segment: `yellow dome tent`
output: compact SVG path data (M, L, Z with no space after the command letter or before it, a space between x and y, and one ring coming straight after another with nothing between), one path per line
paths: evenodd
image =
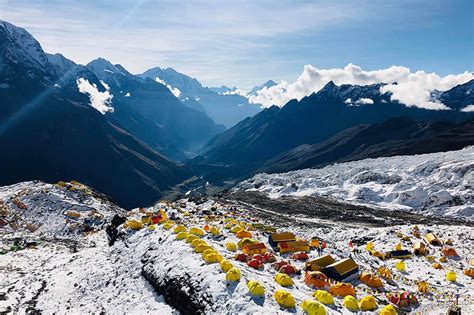
M334 299L332 295L329 292L321 290L316 290L313 294L314 297L320 302L326 305L329 305L334 304Z
M194 240L199 239L196 235L188 235L186 238L186 243L192 243Z
M220 232L218 228L213 226L214 227L211 227L209 231L212 235L216 236L220 235Z
M365 311L372 311L376 309L377 309L377 304L375 298L371 295L370 295L363 297L359 302L359 306L360 310Z
M187 230L185 226L183 225L179 225L175 227L173 231L173 233L178 234L176 233L185 232Z
M351 311L358 311L359 309L358 301L357 300L355 297L348 295L349 296L345 296L343 302L344 307Z
M144 225L141 221L133 220L128 220L126 223L130 229L137 230L141 229L145 226Z
M196 227L192 227L191 229L190 227L189 233L197 236L201 237L205 235L205 231L203 229Z
M397 311L393 305L392 304L388 304L382 309L379 315L397 315Z
M395 268L400 271L406 271L406 265L404 261L400 261L395 264Z
M286 274L282 273L278 273L276 274L275 274L274 278L277 283L285 287L293 285L293 280Z
M250 294L251 294L255 296L263 296L265 293L265 289L261 283L255 280L250 280L247 284L248 289Z
M293 297L289 292L282 290L278 290L274 293L274 297L277 303L281 306L287 308L294 308L295 306L295 301Z
M236 282L240 280L241 276L241 274L240 269L236 268L231 268L226 274L226 280L232 282Z
M365 247L365 250L370 252L371 251L374 249L374 246L372 242L368 242Z
M301 306L302 309L306 314L311 315L326 315L326 311L323 305L319 302L315 300L311 299L308 299L304 300Z
M456 272L452 270L449 270L446 274L446 280L450 282L455 282L457 278Z
M224 259L220 262L220 266L222 270L222 271L227 272L233 268L234 267L232 263L228 260Z
M176 235L176 239L178 240L182 240L188 238L186 237L190 235L186 232L180 232Z
M226 249L230 251L235 252L237 250L237 246L236 244L231 242L227 242L226 245Z
M428 293L429 290L429 286L427 282L425 281L419 281L417 284L418 291L421 293Z

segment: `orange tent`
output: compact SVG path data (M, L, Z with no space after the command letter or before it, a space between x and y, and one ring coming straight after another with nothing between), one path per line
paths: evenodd
M364 271L360 277L360 281L370 287L375 288L379 288L383 286L381 279L376 276L373 274L365 272Z
M472 278L474 278L474 268L469 268L471 269L466 269L464 270L464 274Z
M252 236L252 235L249 231L243 230L238 231L236 234L235 234L237 238L241 239L246 238L251 238Z
M349 295L354 296L355 296L355 290L353 286L351 284L347 283L338 283L334 285L329 289L329 291L330 293L335 296L339 296L344 297Z
M458 256L458 255L454 248L446 247L442 249L442 254L445 256L449 257L453 257Z
M322 288L328 286L328 281L327 276L322 273L318 271L306 271L304 280L305 284L314 288Z

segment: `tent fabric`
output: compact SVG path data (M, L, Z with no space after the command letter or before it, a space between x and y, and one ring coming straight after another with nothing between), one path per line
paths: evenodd
M449 270L446 274L446 280L450 282L455 282L457 278L456 272L452 270Z
M318 271L306 271L304 280L305 284L314 288L321 288L325 287L329 285L328 281L327 276L322 273Z
M437 237L432 233L429 233L425 235L425 239L428 244L437 246L441 245L441 243Z
M328 255L324 255L312 260L305 263L305 268L306 270L315 271L319 271L323 269L323 268L335 263L336 262L334 258L332 256Z
M267 250L265 244L263 243L256 243L254 244L248 244L244 246L243 245L242 251L248 255L264 254L266 251Z
M307 299L305 300L304 300L301 306L302 309L306 314L311 315L326 315L326 311L323 305L319 302L313 299Z
M425 255L426 253L426 247L424 243L420 241L419 241L415 243L413 247L413 251L415 255Z
M251 238L252 236L252 235L249 231L245 230L241 230L239 231L235 234L237 238L241 239L246 238Z
M337 283L330 288L329 291L332 295L337 296L345 297L349 295L351 296L355 296L355 290L353 286L349 283Z
M341 281L347 278L352 275L359 273L359 267L355 261L350 258L346 258L330 265L324 268L322 272L331 278L337 281Z
M377 304L375 298L371 295L370 295L363 297L359 302L359 306L360 310L365 311L372 311L376 309L377 309Z
M382 309L379 315L397 315L397 312L395 308L392 304L388 304Z
M447 247L442 249L442 254L445 256L449 257L453 257L458 256L458 255L455 249L453 248L449 248Z
M348 295L349 296L345 296L343 302L344 307L351 311L358 311L359 309L358 301L357 300L354 296Z
M247 284L248 289L250 294L251 294L254 296L263 296L265 293L265 289L263 285L259 282L255 280L250 280Z
M278 245L278 249L281 253L296 252L305 251L309 251L309 244L305 241L293 241L289 242L279 242Z
M222 271L227 272L234 267L232 263L228 260L224 259L220 261L220 266L222 270Z
M275 233L271 234L271 240L276 243L281 242L296 241L296 239L295 234L294 234L291 232L283 232L281 233Z
M326 305L330 305L334 304L334 299L332 295L329 292L321 290L316 290L313 294L314 297L320 302Z
M233 268L228 271L227 270L226 276L226 280L230 282L236 282L240 280L241 276L241 274L240 269L236 268Z
M274 292L274 297L276 301L281 307L290 308L294 308L296 304L295 305L295 301L293 297L289 292L282 290L276 290L275 294Z
M293 285L293 280L287 274L281 273L276 273L274 277L275 281L282 286L286 287L289 286Z

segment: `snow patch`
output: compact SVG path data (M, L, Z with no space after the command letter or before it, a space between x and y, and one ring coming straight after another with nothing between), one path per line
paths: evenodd
M171 91L176 98L179 98L181 94L181 92L178 88L174 88L170 85L168 84L163 80L156 76L155 81L164 85Z
M97 88L97 84L91 84L88 80L83 78L80 78L76 81L79 91L84 94L88 94L90 99L90 105L102 114L106 114L108 112L113 112L114 108L110 106L113 95L107 90L104 92L100 92Z

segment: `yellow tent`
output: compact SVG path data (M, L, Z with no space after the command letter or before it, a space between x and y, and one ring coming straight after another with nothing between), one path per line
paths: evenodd
M265 289L261 283L255 280L250 280L247 284L248 289L251 294L255 296L263 296L265 293Z
M240 280L241 276L241 274L240 269L236 268L233 268L228 271L227 270L226 276L226 280L232 282L236 282Z
M326 305L329 305L334 304L334 300L332 295L329 292L321 290L316 290L313 294L314 297L320 302Z
M282 290L278 290L274 293L274 297L277 303L281 306L287 308L294 308L295 306L295 301L293 297L289 292Z
M236 244L231 242L227 242L226 245L226 249L230 251L235 252L237 250L237 246Z
M277 283L285 287L293 285L293 280L286 274L282 273L278 273L276 274L275 274L274 278Z
M233 268L233 264L228 260L224 259L220 261L220 266L222 270L222 271L227 272L231 269Z
M395 268L400 271L406 271L406 265L404 261L399 261L395 264Z
M311 315L326 315L326 311L323 305L319 302L315 300L311 299L308 299L304 300L301 306L302 309L306 314Z
M425 240L428 244L436 246L440 246L441 244L440 240L432 233L429 233L425 235Z
M451 282L455 282L457 278L456 272L452 270L449 270L446 274L446 280Z
M381 310L380 315L397 315L397 311L393 305L392 304L388 304Z
M295 241L296 239L295 235L293 233L289 232L284 232L280 233L275 233L271 234L271 240L276 243L280 242L284 242Z
M343 302L344 307L351 311L357 311L359 310L359 306L356 298L350 295L346 296L345 295Z
M176 239L178 240L182 240L185 239L190 235L186 232L180 232L176 235Z
M311 271L320 271L325 267L330 265L336 262L332 256L328 255L324 255L312 260L305 263L305 269Z
M377 304L375 298L371 295L370 295L363 297L359 302L359 306L360 310L365 311L372 311L376 309L377 309Z

